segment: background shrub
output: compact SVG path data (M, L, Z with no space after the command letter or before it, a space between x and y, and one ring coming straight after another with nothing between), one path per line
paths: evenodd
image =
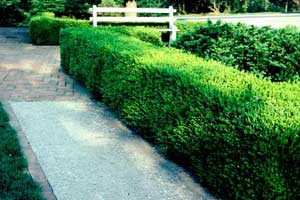
M61 29L68 27L86 27L90 26L88 21L82 20L78 20L66 18L58 18L43 16L36 16L31 19L30 24L30 37L33 44L40 45L58 45L59 43L59 33Z
M51 13L42 13L41 15L33 18L30 23L30 37L33 44L40 45L59 45L59 33L61 29L69 27L90 27L89 22L84 20L78 20L66 18L59 18L51 17ZM110 29L115 32L119 32L128 35L136 37L144 41L149 42L156 45L162 46L163 44L161 37L161 32L159 32L158 28L153 28L142 26L127 26L115 24L116 25L103 25L98 27L97 29Z
M299 137L300 129L300 117L299 113L300 99L300 89L299 84L280 83L273 83L212 61L206 61L189 54L185 54L178 50L158 47L129 36L113 32L108 29L102 30L79 28L71 28L61 31L61 59L63 68L74 77L82 82L92 91L102 96L104 102L116 110L122 117L128 126L133 127L145 137L156 143L165 153L191 170L214 192L225 199L296 199L300 198L299 190L300 186L300 141Z
M182 35L174 45L174 46L191 52L201 57L208 59L212 59L220 61L230 66L233 66L241 70L249 71L259 76L269 77L274 81L285 81L299 79L300 67L300 32L295 28L290 27L281 29L273 29L269 27L264 27L260 28L241 24L235 24L221 23L220 21L216 23L209 22L198 27Z

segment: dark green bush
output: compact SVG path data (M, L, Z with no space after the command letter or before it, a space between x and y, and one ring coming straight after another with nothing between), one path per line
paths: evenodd
M31 0L30 12L32 16L38 14L36 13L45 12L54 12L56 17L67 16L72 18L74 17L78 19L88 19L91 15L88 10L93 4L97 4L101 0Z
M174 46L191 52L201 57L208 59L212 59L220 61L228 65L236 67L241 70L249 71L260 76L269 77L274 81L278 81L299 80L300 66L300 32L293 28L273 29L269 27L264 27L260 28L241 24L230 24L218 22L216 23L209 22L193 30L182 35L174 45Z
M58 18L43 16L36 16L31 19L30 24L30 37L33 44L40 45L58 45L59 43L59 33L61 29L69 27L86 27L90 26L88 21L82 20L78 20L66 18Z
M91 13L87 10L92 7L93 4L96 4L101 1L99 0L65 0L65 15L72 17L76 17L78 19L88 19L91 15Z
M10 127L9 123L9 119L2 107L2 105L0 102L0 200L24 200L22 199L30 200L43 200L41 190L39 186L26 171L27 163L22 154L17 137L16 132Z
M144 8L144 7L155 8L165 7L170 4L168 3L170 2L163 0L136 0L137 6L137 7ZM116 4L119 6L125 6L125 5L127 1L128 0L115 0Z
M12 26L19 25L17 24L24 22L22 21L27 21L29 14L28 12L29 8L29 0L0 0L0 26Z
M211 191L226 199L299 199L300 177L300 117L299 113L300 103L300 84L280 83L273 83L212 61L205 61L192 55L183 53L178 50L159 47L141 41L135 38L116 33L109 30L96 30L80 28L68 28L61 32L61 63L64 69L75 78L81 81L92 91L101 95L104 101L119 113L129 127L133 127L144 136L152 140L169 156L185 165L209 187Z
M170 3L165 0L137 0L137 6L140 7L158 8L163 7L167 7L169 4Z

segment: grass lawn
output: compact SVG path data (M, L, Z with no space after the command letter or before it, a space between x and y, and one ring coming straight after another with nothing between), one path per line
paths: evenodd
M43 199L41 194L41 190L39 186L26 171L27 163L21 151L17 137L16 132L11 128L9 124L9 120L8 116L4 110L0 102L0 200L22 200L20 199L32 200Z

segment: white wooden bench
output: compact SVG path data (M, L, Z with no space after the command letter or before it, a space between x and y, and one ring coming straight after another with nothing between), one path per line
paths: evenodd
M93 7L88 10L93 13L92 17L90 17L90 21L92 21L94 27L97 27L98 22L142 22L146 23L151 22L168 22L169 24L169 28L167 29L160 29L160 31L165 32L170 32L170 42L175 41L176 39L176 34L178 30L175 24L176 19L174 17L174 13L176 13L176 9L173 9L173 5L168 8L120 8L102 7L98 7L94 5L93 6ZM162 17L124 17L102 16L98 16L98 13L143 13L164 14L168 14L168 16Z

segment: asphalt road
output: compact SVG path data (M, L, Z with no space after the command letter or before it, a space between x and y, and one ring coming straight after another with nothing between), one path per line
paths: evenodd
M296 14L266 14L244 15L233 15L219 16L187 17L177 17L177 21L206 21L209 19L213 21L221 20L225 22L236 23L240 22L252 25L261 26L271 26L275 28L279 28L284 27L289 25L294 26L300 27L300 14L298 13Z

